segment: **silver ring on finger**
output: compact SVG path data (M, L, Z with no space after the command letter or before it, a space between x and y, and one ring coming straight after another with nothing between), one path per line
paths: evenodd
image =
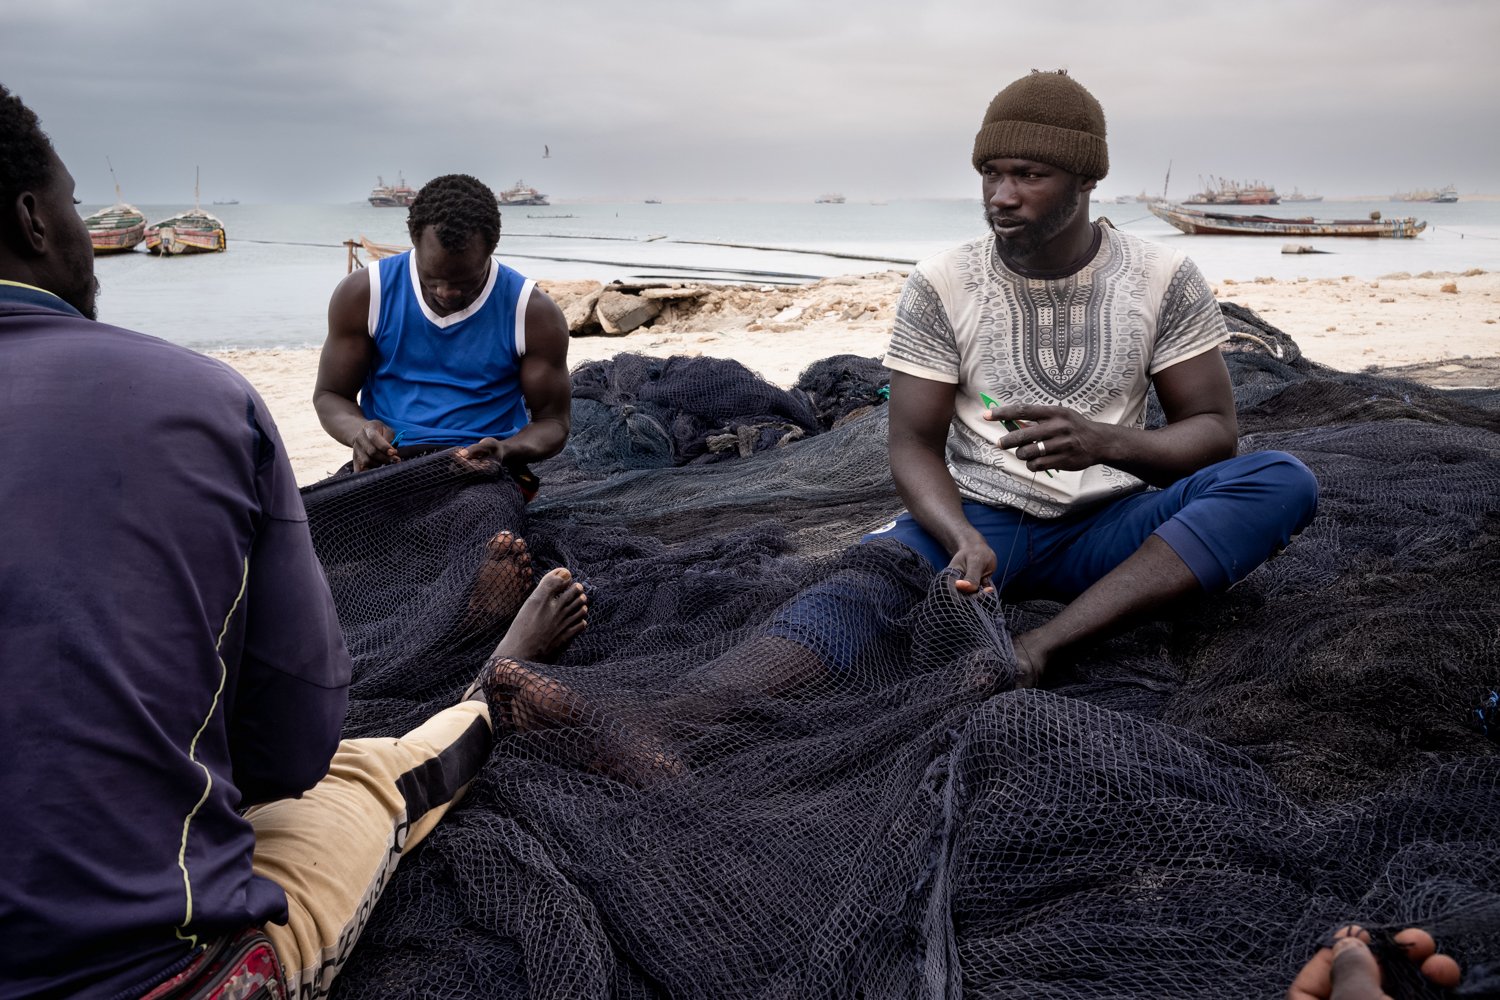
M1035 442L1037 450L1039 456L1045 454L1045 444L1043 440L1039 440Z

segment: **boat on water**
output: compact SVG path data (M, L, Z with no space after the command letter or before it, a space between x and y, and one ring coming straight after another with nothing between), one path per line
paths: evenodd
M377 175L377 184L371 191L367 199L370 204L376 207L408 207L416 197L417 192L406 183L403 176L398 171L398 181L396 185L388 185L383 181L383 176Z
M132 205L120 201L111 206L88 215L83 220L88 231L95 255L133 250L145 238L146 216Z
M1279 203L1280 197L1273 187L1258 181L1243 183L1211 176L1204 186L1204 190L1185 199L1184 204L1197 205L1273 205Z
M1304 194L1300 192L1300 189L1294 186L1293 191L1289 194L1282 196L1281 201L1289 203L1308 203L1321 202L1324 200L1322 194Z
M497 203L502 206L546 206L550 204L546 195L535 188L527 185L521 180L517 180L513 186L502 191L497 196Z
M149 252L165 257L185 254L223 252L227 245L226 234L221 220L195 206L194 209L150 225L146 228L145 237L146 248Z
M1422 189L1405 192L1397 192L1391 196L1391 201L1402 202L1457 203L1459 197L1455 187L1451 184L1439 189Z
M195 172L195 196L193 209L147 226L145 232L145 244L149 252L163 257L187 254L223 252L227 245L226 234L222 221L201 209L199 202L199 189Z
M819 196L814 200L814 204L843 204L847 201L844 195L837 193L827 193Z
M95 255L129 251L139 244L145 236L146 218L137 208L124 202L119 183L107 157L107 162L115 190L116 204L87 215L83 221L90 235L91 244Z
M1427 223L1411 217L1385 219L1374 211L1369 219L1331 220L1308 217L1287 218L1253 214L1243 215L1205 212L1170 203L1156 202L1147 205L1151 213L1186 234L1324 237L1414 238L1426 228Z
M240 204L239 199L228 199L226 200L214 200L211 204L215 206L236 205Z

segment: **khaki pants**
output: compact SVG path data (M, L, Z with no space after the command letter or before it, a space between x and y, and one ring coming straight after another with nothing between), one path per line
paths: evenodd
M456 803L487 758L492 739L487 708L482 701L466 701L442 711L402 738L343 740L325 778L299 799L280 800L251 808L245 814L256 832L253 871L280 884L288 898L289 920L285 925L267 924L264 928L281 961L291 997L326 997L404 851L417 845Z

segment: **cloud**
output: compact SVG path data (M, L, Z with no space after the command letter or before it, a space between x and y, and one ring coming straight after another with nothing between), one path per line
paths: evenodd
M1104 102L1110 123L1113 171L1105 190L1157 189L1169 159L1186 185L1209 172L1350 193L1453 182L1465 190L1500 190L1500 122L1494 106L1500 72L1489 48L1500 33L1500 6L1483 0L1430 3L1421 13L1393 0L1261 3L1085 0L1020 9L983 0L934 0L922 5L881 0L733 0L713 5L647 0L625 5L586 0L532 6L401 0L305 4L284 0L237 6L158 0L103 5L63 0L44 5L2 0L7 8L5 82L38 110L89 199L108 198L107 154L136 201L182 201L195 164L203 167L206 189L252 201L344 201L360 199L379 173L417 180L458 168L502 185L522 176L562 197L802 197L833 188L857 197L972 194L967 150L988 97L1029 68L1066 67Z

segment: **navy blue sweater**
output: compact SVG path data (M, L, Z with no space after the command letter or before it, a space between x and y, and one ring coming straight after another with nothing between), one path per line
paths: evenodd
M0 996L136 996L181 966L209 939L246 926L286 918L282 888L251 873L253 833L238 811L249 804L302 793L326 774L346 708L350 666L283 445L261 399L243 378L219 362L160 340L87 320L62 301L38 290L0 283L0 740L0 798L9 813L0 824Z

